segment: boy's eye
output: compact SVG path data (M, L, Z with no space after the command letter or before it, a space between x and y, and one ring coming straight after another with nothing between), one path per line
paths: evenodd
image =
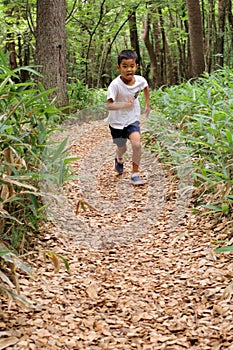
M125 65L121 66L125 69L129 67ZM131 65L130 68L134 68L134 65Z

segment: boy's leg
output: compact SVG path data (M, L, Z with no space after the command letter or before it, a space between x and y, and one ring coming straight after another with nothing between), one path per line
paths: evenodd
M124 171L124 160L123 156L126 151L126 145L122 146L117 146L115 160L115 169L118 173L120 176Z
M123 156L127 149L126 144L122 146L120 147L121 146L117 146L116 155L117 153L117 158L118 162L123 163L124 159L123 160Z
M120 174L122 174L124 170L123 162L124 162L123 156L127 149L126 143L127 141L127 137L126 130L124 129L115 129L110 126L110 129L113 140L113 143L117 145L116 149L115 166L115 170Z
M116 151L115 164L115 170L121 175L124 171L124 160L123 156L127 149L126 144L122 145L122 142L119 144L116 143L117 147Z
M139 171L139 167L141 158L141 147L140 136L140 132L136 131L134 131L129 135L129 139L131 143L132 147L132 153L133 151L132 160L132 171L133 173L137 173Z
M141 151L140 130L140 126L139 122L135 122L128 127L128 137L131 143L132 147L133 154L132 157L132 168L131 183L134 185L144 185L145 181L141 178L139 174L138 174L141 157Z

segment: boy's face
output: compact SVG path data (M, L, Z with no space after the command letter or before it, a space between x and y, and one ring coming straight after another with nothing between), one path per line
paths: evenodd
M119 70L121 74L121 78L127 83L129 83L134 80L134 76L137 70L138 66L135 59L122 59L120 65L117 65L117 69Z

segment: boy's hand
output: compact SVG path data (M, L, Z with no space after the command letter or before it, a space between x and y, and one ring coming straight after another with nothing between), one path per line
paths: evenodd
M150 113L150 108L148 107L146 107L143 114L144 114L146 118L148 118Z
M129 97L128 100L127 98L123 104L124 107L121 108L131 109L133 107L133 103L134 103Z
M133 103L135 103L129 98L127 99L123 102L114 102L109 100L109 102L108 100L106 106L108 110L114 110L127 109L131 109L133 107Z

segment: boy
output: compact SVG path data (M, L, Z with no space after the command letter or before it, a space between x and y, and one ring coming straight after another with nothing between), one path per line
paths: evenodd
M113 140L113 143L117 145L115 160L115 170L120 174L122 174L124 170L124 161L123 156L126 151L126 143L128 138L130 140L132 147L132 168L131 183L134 185L142 185L145 183L138 174L141 155L140 130L140 105L138 99L138 95L140 91L144 91L145 103L145 116L149 115L150 106L149 89L147 81L141 76L135 74L138 68L138 57L135 51L129 50L124 50L119 54L117 68L121 74L112 81L108 88L107 103L107 109L110 111L107 119Z

